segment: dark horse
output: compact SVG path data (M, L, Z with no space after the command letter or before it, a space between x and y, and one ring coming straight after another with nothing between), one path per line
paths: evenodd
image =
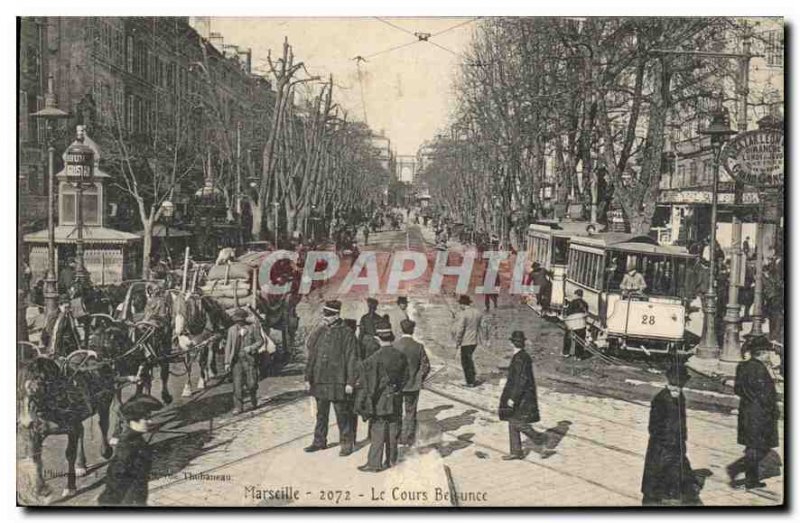
M51 493L44 480L42 456L43 442L48 435L66 434L68 438L66 456L68 465L67 482L63 495L68 496L76 492L76 476L85 474L86 464L83 442L83 421L98 414L101 434L101 455L107 459L111 457L112 451L107 439L110 407L114 389L114 372L110 366L102 362L90 351L76 351L59 363L50 358L39 356L21 364L18 374L20 408L18 417L21 434L35 466L33 495L47 498Z

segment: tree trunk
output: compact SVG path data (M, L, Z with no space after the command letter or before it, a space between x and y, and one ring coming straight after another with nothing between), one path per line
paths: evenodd
M148 280L150 277L150 260L152 248L153 234L153 220L143 220L143 240L142 257L143 261L142 274L142 279Z
M651 217L642 212L626 212L629 222L631 234L636 236L643 235L648 235L649 231L650 231Z
M252 224L251 229L251 233L254 241L259 241L263 240L262 233L263 211L263 207L256 202L251 202Z

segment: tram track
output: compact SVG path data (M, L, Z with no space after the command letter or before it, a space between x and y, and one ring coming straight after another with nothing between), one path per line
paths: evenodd
M644 462L645 455L639 452L617 446L604 443L593 438L578 435L567 432L564 437L581 441L614 452L630 457L640 458ZM496 417L496 412L477 403L460 398L453 394L439 390L434 386L427 384L425 390L450 401L456 402L489 415L493 418ZM566 472L538 462L528 461L526 457L525 461L559 473L573 477L601 487L629 498L639 499L639 497L617 491L595 481L576 474ZM756 490L749 491L762 498L772 501L779 501L779 496L769 492L760 492ZM615 423L612 420L576 409L561 406L558 408L564 408L608 422ZM728 485L727 481L709 476L707 480L720 485ZM502 453L506 451L474 442L477 445ZM694 444L692 445L706 449L720 451L720 449ZM618 424L642 432L634 427L627 424L616 422ZM738 457L739 455L724 451L720 452Z

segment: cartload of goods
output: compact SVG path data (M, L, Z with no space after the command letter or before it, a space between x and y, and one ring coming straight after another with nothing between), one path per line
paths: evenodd
M215 264L211 267L206 275L204 284L200 288L203 295L211 297L230 315L238 308L251 307L257 309L259 295L258 282L258 268L243 262L235 261L233 250L226 248L221 251Z

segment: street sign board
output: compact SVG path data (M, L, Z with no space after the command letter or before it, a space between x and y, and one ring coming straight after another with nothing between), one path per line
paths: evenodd
M744 184L757 187L777 187L783 185L784 171L784 134L777 130L755 130L739 134L722 149L720 161L731 177Z

